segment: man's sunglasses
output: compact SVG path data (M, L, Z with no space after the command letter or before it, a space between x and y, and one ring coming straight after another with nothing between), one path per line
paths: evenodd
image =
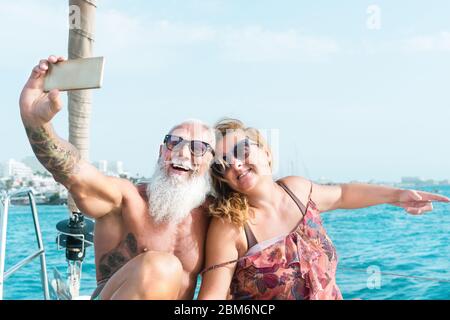
M246 138L235 144L235 145L230 153L225 155L221 158L216 158L210 168L218 174L223 176L226 172L231 166L231 160L236 159L243 162L249 158L250 152L250 145L258 145L257 143L252 141L248 138Z
M199 140L187 140L175 135L168 134L165 137L163 142L167 149L171 151L178 146L182 146L183 143L188 143L189 149L192 155L198 157L203 156L206 152L210 151L214 157L214 151L210 144Z

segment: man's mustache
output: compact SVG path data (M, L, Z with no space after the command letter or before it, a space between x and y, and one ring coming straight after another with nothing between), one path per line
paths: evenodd
M187 160L177 159L174 159L170 160L164 161L165 165L171 165L180 166L184 168L189 170L194 171L198 168L198 166L192 165L191 161L186 159Z

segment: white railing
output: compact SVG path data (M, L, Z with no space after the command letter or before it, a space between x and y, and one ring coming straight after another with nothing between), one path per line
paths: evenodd
M34 194L31 189L23 190L10 194L6 194L0 195L0 300L3 300L3 290L4 282L14 273L38 257L40 257L41 269L41 281L45 301L50 299L49 293L48 280L45 256L45 249L43 243L42 238ZM6 239L9 207L12 198L23 194L28 195L31 210L33 218L36 238L38 246L38 250L13 266L9 270L5 271L6 247Z

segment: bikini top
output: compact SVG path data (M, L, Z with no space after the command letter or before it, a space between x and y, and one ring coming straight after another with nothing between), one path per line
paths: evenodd
M306 213L307 209L294 193L289 189L285 183L280 180L277 180L276 183L281 186L292 199L296 204L300 210L302 214L302 216L300 220L301 221ZM247 221L244 225L244 231L246 236L247 244L247 250L249 250L257 244L258 244L258 242L252 230ZM308 198L308 205L311 196L313 184L311 182L311 186Z
M237 259L232 260L224 262L219 264L213 265L202 270L201 274L217 268L222 267L227 265L241 260L251 253L250 249L257 249L258 242L251 229L246 222L244 225L244 231L246 235L247 241L247 254ZM279 180L275 182L280 185L284 189L297 205L302 213L302 217L299 221L294 229L295 230L298 228L303 219L303 218L307 211L311 198L313 184L311 182L311 186L308 198L308 203L306 208L289 188L288 188L284 182ZM281 238L287 235L282 235L263 241L266 247L267 246L272 243Z

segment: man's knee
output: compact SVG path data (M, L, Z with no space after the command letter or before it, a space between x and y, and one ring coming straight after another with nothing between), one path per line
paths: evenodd
M141 254L141 263L143 267L148 270L152 270L156 274L160 274L160 275L181 273L183 269L182 265L179 259L175 255L163 252L153 251L149 251Z
M182 273L183 269L180 260L174 255L162 252L150 251L140 255L137 262L139 267L139 272L142 282L141 282L144 288L159 287L163 286L166 287L176 287L181 281Z

